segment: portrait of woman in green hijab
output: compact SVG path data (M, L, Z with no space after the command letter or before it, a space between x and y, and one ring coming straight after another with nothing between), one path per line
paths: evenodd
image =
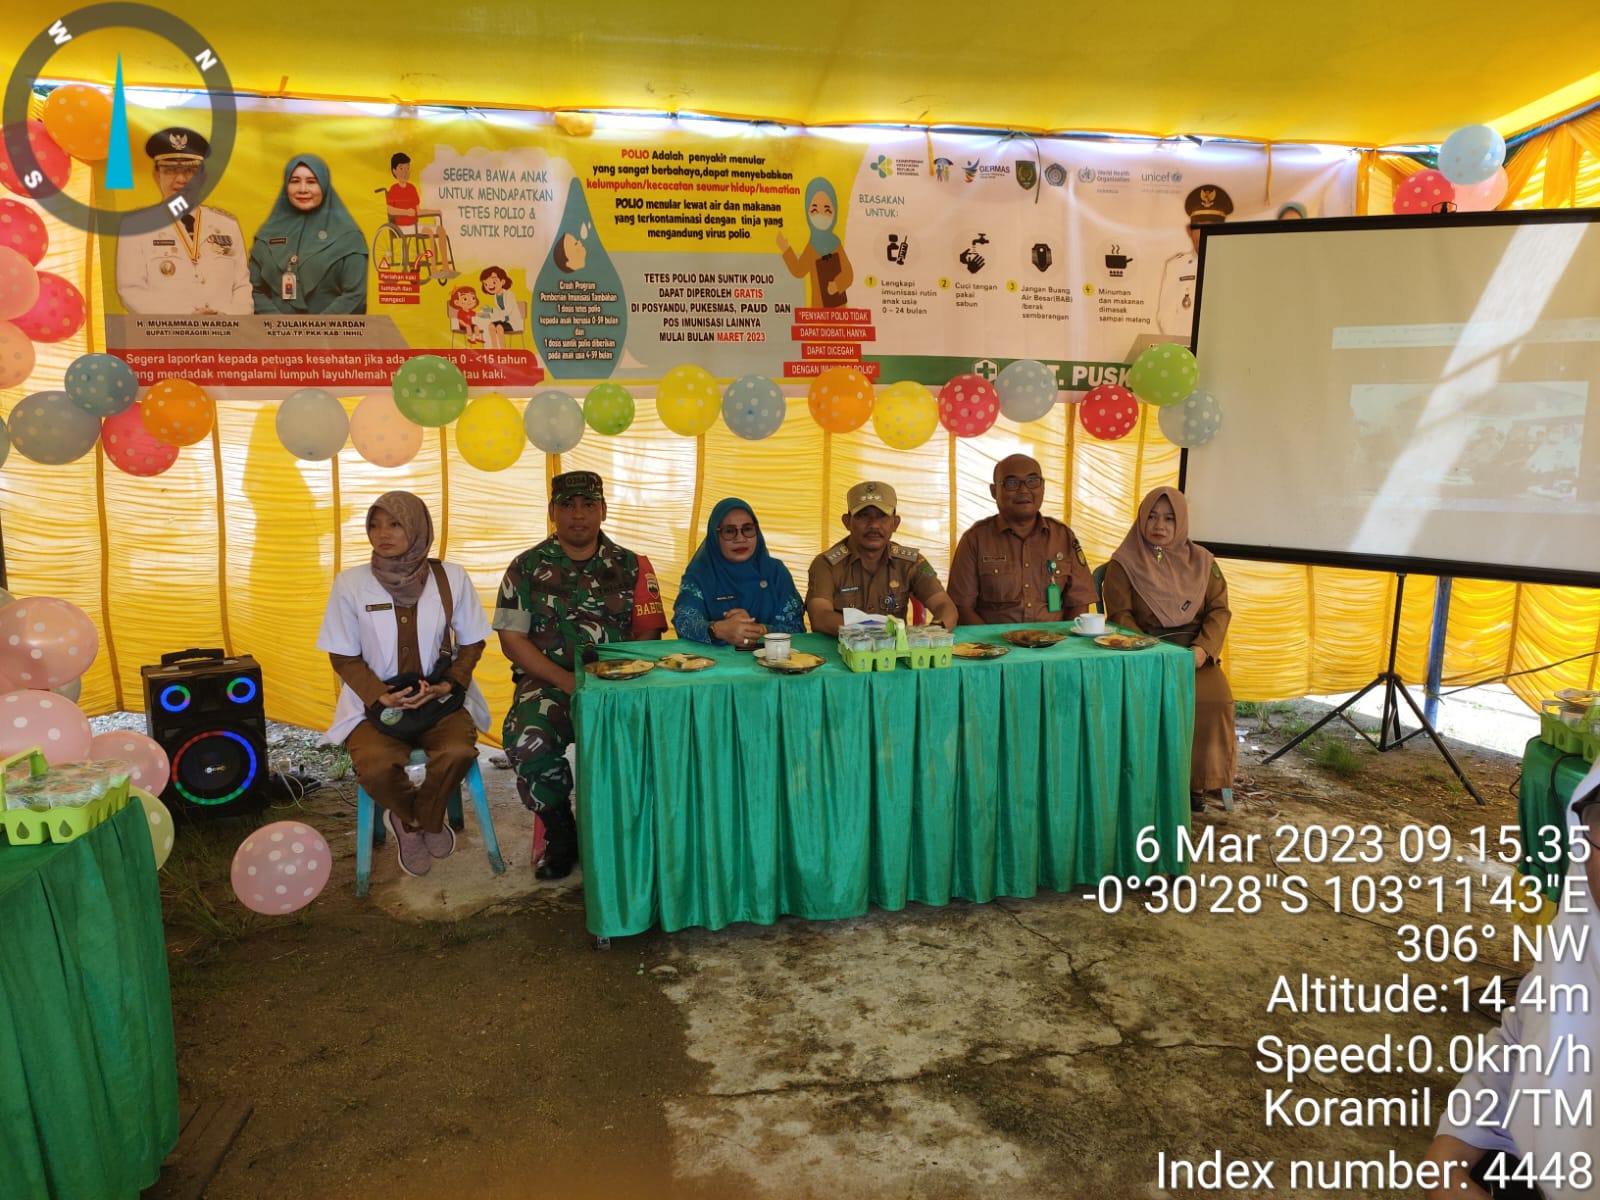
M252 243L249 265L256 314L357 314L366 312L368 257L366 237L332 187L328 166L320 157L299 154L285 167L284 186Z

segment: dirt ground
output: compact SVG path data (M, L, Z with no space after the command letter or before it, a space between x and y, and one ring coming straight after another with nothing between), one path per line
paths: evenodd
M645 934L596 952L586 937L580 883L536 884L529 861L531 820L515 801L508 773L483 761L507 875L491 878L471 816L457 853L422 881L401 878L390 843L375 853L373 897L354 898L354 784L333 782L264 816L309 820L326 834L338 857L328 890L304 912L282 920L251 915L231 896L227 865L253 821L223 821L184 830L162 879L183 1097L248 1101L255 1111L206 1194L212 1200L464 1197L829 1200L1202 1195L1161 1176L1161 1159L1271 1159L1278 1195L1380 1195L1378 1188L1290 1187L1289 1160L1330 1162L1420 1156L1456 1075L1447 1067L1406 1064L1391 1074L1336 1070L1295 1081L1296 1095L1320 1099L1431 1096L1430 1122L1268 1125L1267 1092L1286 1083L1259 1067L1261 1036L1340 1044L1425 1034L1442 1052L1452 1036L1490 1028L1478 1013L1334 1016L1266 1010L1278 976L1342 974L1364 984L1470 975L1476 988L1511 960L1504 932L1473 965L1398 962L1397 925L1445 919L1417 892L1402 913L1339 914L1317 901L1301 914L1216 912L1221 881L1288 871L1281 826L1380 825L1391 857L1402 825L1515 826L1516 757L1455 742L1452 747L1489 805L1480 809L1425 739L1380 756L1341 725L1271 765L1261 759L1323 708L1300 703L1243 707L1236 811L1197 817L1194 832L1261 834L1280 860L1206 864L1200 911L1152 913L1132 901L1109 913L1078 892L871 914L858 919ZM273 765L331 777L343 765L299 731L274 727ZM1303 866L1310 880L1378 871L1377 866ZM1431 870L1503 879L1505 868L1472 862Z

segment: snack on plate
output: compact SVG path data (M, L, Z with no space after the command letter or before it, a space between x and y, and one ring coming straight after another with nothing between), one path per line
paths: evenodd
M1158 644L1158 639L1145 635L1134 635L1118 633L1114 633L1094 638L1096 644L1104 647L1121 650L1136 650L1150 647Z
M952 644L952 653L954 657L977 659L997 658L1010 652L1008 647L982 642L965 641Z
M809 653L792 650L786 658L779 660L769 660L764 649L758 649L753 656L758 663L764 667L782 673L802 674L820 667L825 661L822 657Z
M707 669L715 665L715 660L703 655L677 652L666 655L657 660L657 665L666 669L679 672L692 672Z
M588 673L602 679L611 680L624 680L638 677L653 669L654 664L646 660L632 659L604 660L588 664L584 668Z
M1007 641L1014 645L1026 648L1041 648L1056 644L1069 636L1064 632L1028 629L1006 631L1001 636Z

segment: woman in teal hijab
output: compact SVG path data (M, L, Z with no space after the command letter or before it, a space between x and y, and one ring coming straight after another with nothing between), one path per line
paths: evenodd
M825 179L818 177L808 183L805 194L810 237L805 249L797 255L781 232L777 236L777 245L791 274L797 278L810 276L810 302L813 307L830 308L845 307L848 302L846 290L853 281L853 270L835 228L838 215L838 205L834 187Z
M742 500L731 496L719 502L711 512L706 537L688 565L674 607L673 624L680 638L750 649L767 632L804 633L803 609L798 591L786 566L769 552L753 510Z
M256 314L357 314L366 312L368 250L365 236L332 187L328 166L320 157L306 154L291 159L284 171L284 186L252 244L249 265Z

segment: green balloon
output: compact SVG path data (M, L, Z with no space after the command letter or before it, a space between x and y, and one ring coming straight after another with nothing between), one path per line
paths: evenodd
M635 415L635 403L632 396L625 387L616 383L603 383L592 388L585 397L583 408L585 422L598 433L612 436L623 433L631 424Z
M1180 403L1194 391L1198 376L1198 365L1193 355L1186 347L1164 344L1148 347L1134 363L1127 376L1127 384L1138 399L1155 406L1165 406Z
M458 418L467 404L468 386L463 374L453 363L437 355L423 355L409 359L395 372L392 382L393 395L397 408L406 419L419 426L436 427L446 425Z

